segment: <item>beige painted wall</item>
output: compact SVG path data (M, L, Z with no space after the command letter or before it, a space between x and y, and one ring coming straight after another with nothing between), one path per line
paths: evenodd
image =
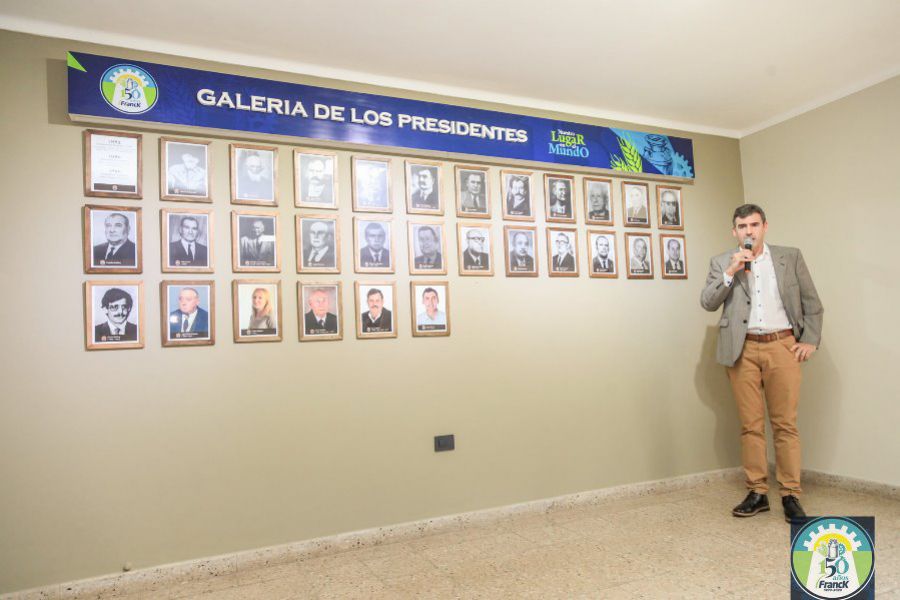
M900 435L896 432L900 416L900 385L894 372L900 362L896 340L900 337L896 307L900 288L895 250L900 212L900 76L745 138L740 142L746 200L764 205L770 222L769 237L772 242L801 247L825 307L823 341L819 352L805 368L799 423L803 441L804 467L893 484L900 484Z
M716 318L697 305L708 258L727 246L730 211L743 197L737 140L678 132L693 137L699 176L685 191L689 281L560 279L459 278L452 259L453 337L425 339L410 337L405 246L399 246L400 339L356 340L351 332L343 342L299 344L297 333L293 240L284 239L285 341L277 344L232 344L227 181L227 142L241 136L213 137L218 343L213 347L161 348L159 336L159 208L186 206L158 201L158 131L144 130L145 199L129 203L144 207L144 275L147 293L147 347L141 351L87 352L83 349L82 282L97 278L82 273L80 210L88 200L82 194L81 125L69 123L65 108L65 51L69 49L304 82L303 77L3 32L0 36L0 129L7 150L0 166L3 184L0 250L6 293L0 295L0 311L8 316L0 363L0 592L118 571L127 560L137 568L609 486L738 465L737 421L723 371L713 361ZM342 198L344 310L353 316L350 203ZM293 218L291 176L280 181L282 223L289 227ZM457 435L457 451L435 455L431 437L447 432ZM349 191L349 152L341 153L341 189ZM281 173L290 173L289 143L281 143ZM407 221L397 187L395 221ZM495 236L503 230L499 213L493 218ZM455 233L455 216L446 216L447 230ZM366 86L319 82L370 91ZM814 272L824 259L812 257Z

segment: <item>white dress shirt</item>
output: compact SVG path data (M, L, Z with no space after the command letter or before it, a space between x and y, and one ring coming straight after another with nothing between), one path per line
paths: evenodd
M750 291L751 308L748 323L748 332L755 334L765 334L792 328L779 293L773 260L768 245L764 244L763 252L752 262L752 269L748 276ZM730 288L734 278L723 272L724 282Z

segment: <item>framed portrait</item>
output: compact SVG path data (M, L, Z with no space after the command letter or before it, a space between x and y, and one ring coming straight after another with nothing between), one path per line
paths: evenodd
M491 201L489 177L489 169L485 167L466 165L455 165L457 217L490 218L491 214Z
M297 290L298 296L298 308L299 338L301 342L339 340L343 338L342 286L340 282L318 282L312 283L298 282Z
M353 210L359 212L393 212L390 184L390 174L391 160L387 158L358 156L353 156L352 161L352 186Z
M394 247L392 231L392 222L390 217L354 217L354 252L355 272L360 273L394 273Z
M409 262L410 275L433 274L447 275L447 260L445 239L443 223L439 222L408 222Z
M616 235L615 231L607 231L587 229L588 255L590 262L589 276L595 278L618 278L618 269Z
M167 137L161 137L159 141L160 147L160 196L162 200L204 202L212 202L210 187L211 171L209 156L210 141Z
M414 337L426 337L449 336L451 331L450 318L449 291L449 283L445 281L414 281L409 283L411 296L410 302L412 323L412 333Z
M660 234L660 255L663 262L662 279L687 279L688 277L685 236L677 234Z
M503 199L502 206L503 218L507 220L534 221L535 217L532 195L532 172L517 170L501 170L502 192Z
M588 225L598 225L613 226L614 222L612 194L612 180L607 178L584 177L583 181L584 186L585 220Z
M378 338L397 338L396 324L397 316L395 302L396 295L395 282L355 282L357 339Z
M657 195L657 205L658 225L660 229L671 230L684 230L682 195L681 187L657 185L656 189Z
M236 210L232 214L232 267L235 272L280 272L280 256L278 238L278 214Z
M579 273L577 230L573 228L547 227L546 232L547 237L548 269L550 277L578 277Z
M302 208L338 209L338 159L335 153L314 149L296 149L294 155L295 206Z
M246 279L233 281L232 290L234 343L250 342L282 341L281 308L281 281L277 280Z
M575 189L573 176L553 174L544 174L545 187L544 191L546 216L547 222L556 222L575 223L574 193Z
M407 212L411 214L421 214L444 215L444 205L441 193L441 163L437 162L421 160L412 161L408 159L405 163L406 169L406 190Z
M161 270L165 272L210 273L214 271L213 243L213 212L206 210L178 209L160 209L161 227L161 247L162 257Z
M654 278L652 253L651 248L651 235L640 233L625 233L625 240L626 257L627 269L627 277L630 279L650 279Z
M650 227L649 187L646 183L622 181L622 191L624 220L625 226L632 227Z
M142 199L142 134L88 129L83 132L83 147L85 164L84 173L84 195L94 197Z
M161 297L161 340L164 347L182 346L213 345L215 341L215 322L214 318L215 290L215 282L211 280L184 281L180 280L165 280L160 283Z
M493 264L491 224L489 222L479 223L470 223L472 224L457 223L458 243L458 254L459 274L463 276L492 276L494 272Z
M232 204L277 206L277 162L278 148L273 146L230 144L230 171Z
M538 277L538 264L536 226L514 226L506 225L504 229L504 243L506 263L506 275L512 277Z
M86 273L142 273L142 210L139 208L116 206L86 205L83 208L83 249L84 269Z
M339 273L341 269L340 244L340 232L338 219L336 215L310 215L296 215L296 225L297 273Z
M142 281L129 280L127 281L90 281L85 283L85 341L87 350L127 349L143 348L145 344L144 325L144 301Z

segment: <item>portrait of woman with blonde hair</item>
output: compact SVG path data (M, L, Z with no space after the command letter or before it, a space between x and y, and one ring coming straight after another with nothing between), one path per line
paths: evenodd
M236 281L234 289L235 315L234 314L235 341L252 341L280 340L281 336L280 325L280 284L276 282L248 281Z

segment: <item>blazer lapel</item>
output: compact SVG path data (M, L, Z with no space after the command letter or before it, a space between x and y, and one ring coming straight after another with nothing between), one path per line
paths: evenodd
M735 278L740 284L743 288L748 298L750 297L750 293L746 272L742 269L736 273Z
M784 294L786 270L787 270L786 262L784 254L779 247L770 246L769 248L771 253L776 277L776 281L779 293L782 303L787 311L788 304L785 300Z

